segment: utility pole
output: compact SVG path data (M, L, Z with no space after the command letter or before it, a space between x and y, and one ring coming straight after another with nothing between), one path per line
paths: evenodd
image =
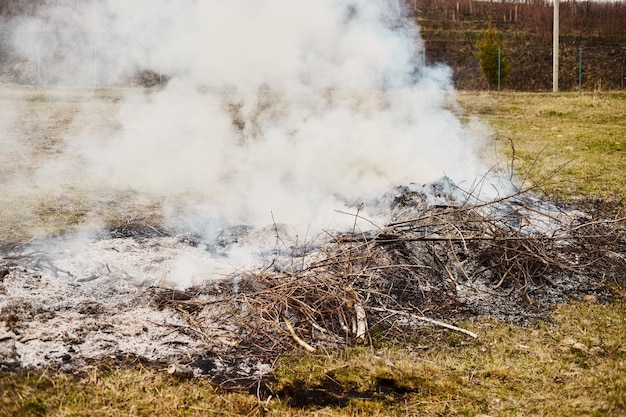
M553 92L558 92L558 81L559 59L559 0L553 0L554 13L553 32Z

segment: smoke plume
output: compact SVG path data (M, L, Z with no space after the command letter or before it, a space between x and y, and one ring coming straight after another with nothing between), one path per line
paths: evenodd
M38 17L20 22L14 36L14 48L26 57L37 51L38 59L57 75L54 82L62 86L103 87L120 85L137 71L150 70L159 75L162 86L147 93L127 93L119 107L120 129L113 134L84 133L64 150L82 165L66 167L65 178L78 175L114 189L131 190L163 198L171 219L210 237L225 227L243 224L258 227L278 222L292 225L300 236L313 230L348 228L355 219L340 212L355 212L359 206L370 219L384 221L384 208L380 204L380 197L401 185L426 183L444 176L468 188L489 170L475 152L482 139L464 126L446 104L452 89L449 68L424 64L424 46L417 26L393 0L235 0L226 2L217 0L149 1L106 0L87 2L57 2L39 10Z

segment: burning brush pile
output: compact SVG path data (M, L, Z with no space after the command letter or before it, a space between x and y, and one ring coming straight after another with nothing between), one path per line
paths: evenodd
M396 3L385 0L277 2L188 2L173 9L170 1L138 12L136 2L103 1L70 6L51 4L31 18L12 22L11 44L22 60L5 75L20 82L59 86L58 92L12 88L0 117L0 194L7 203L7 223L35 229L32 220L53 223L57 210L67 222L59 228L95 223L100 228L12 245L0 241L0 368L53 368L72 373L106 363L149 362L173 373L206 375L222 386L242 386L271 372L277 357L289 349L320 350L411 337L425 326L436 326L471 337L477 336L457 326L460 320L486 315L522 325L546 317L551 305L591 293L602 300L609 297L607 285L624 277L625 207L592 206L578 210L543 201L530 192L511 194L508 182L502 189L483 123L466 119L453 97L452 71L442 65L429 65L418 25ZM107 92L91 88L116 85L139 68L145 68L136 82L154 89ZM483 177L482 188L497 190L500 196L485 199L476 191L464 192L456 186ZM406 186L380 197L399 184L430 182L444 174L449 177L423 186ZM154 217L128 217L155 209ZM331 230L311 239L323 226Z
M294 347L311 352L356 344L370 344L373 336L387 340L410 338L426 326L440 326L472 338L476 335L452 323L486 314L519 325L546 318L552 305L589 294L603 300L611 297L606 287L626 276L626 221L624 207L590 203L584 211L542 202L530 193L520 193L483 204L450 192L439 182L424 187L402 188L390 200L392 219L386 226L328 235L322 244L289 244L276 223L261 234L243 226L226 230L211 243L146 222L113 229L83 245L78 251L88 251L92 247L109 250L92 272L76 272L77 266L63 266L60 255L48 253L34 244L4 247L0 266L0 339L2 367L54 366L69 372L103 360L151 362L171 372L209 376L223 386L242 386L270 372L276 357ZM219 278L207 277L200 285L176 290L158 278L173 251L191 251L201 258L214 259L223 251L250 238L254 233L276 243L263 255L266 260L261 268L239 271ZM151 265L135 271L128 268L141 263Z

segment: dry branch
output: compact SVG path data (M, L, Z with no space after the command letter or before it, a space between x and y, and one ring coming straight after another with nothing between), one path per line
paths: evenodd
M297 335L293 326L289 320L285 317L283 315L283 321L292 337L296 342L308 352L313 353L317 350L303 340Z
M468 330L437 320L428 317L412 314L408 312L404 311L393 310L385 308L380 308L372 307L372 310L381 312L390 313L396 315L401 315L406 317L411 320L423 321L428 323L442 327L462 333L476 339L478 335Z

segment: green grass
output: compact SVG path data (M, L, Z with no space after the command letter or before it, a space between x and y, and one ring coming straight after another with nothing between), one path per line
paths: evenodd
M545 193L561 199L572 199L582 196L598 198L623 200L626 196L626 94L622 93L587 93L580 95L576 93L525 93L504 92L500 93L458 93L457 98L466 116L475 116L488 123L494 131L494 139L499 142L509 158L514 158L513 164L520 177L535 185L540 186Z

